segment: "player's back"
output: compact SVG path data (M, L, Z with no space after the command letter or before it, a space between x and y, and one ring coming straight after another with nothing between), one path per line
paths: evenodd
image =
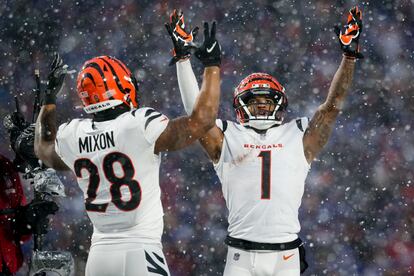
M85 202L85 208L94 226L94 234L91 243L118 243L123 241L152 242L160 242L163 226L163 212L160 199L159 174L160 157L154 153L155 142L167 125L168 119L152 109L142 108L131 112L123 113L115 119L101 122L94 122L90 119L77 119L63 125L59 129L56 141L56 151L77 176L79 185L84 194Z
M229 212L229 233L231 237L255 242L274 243L288 242L296 239L300 228L298 217L298 211L304 189L304 182L309 169L309 165L305 158L303 150L303 131L302 126L306 129L307 119L303 118L267 130L264 134L259 134L252 129L233 122L218 123L224 131L224 138L220 160L214 167L221 181L223 192Z

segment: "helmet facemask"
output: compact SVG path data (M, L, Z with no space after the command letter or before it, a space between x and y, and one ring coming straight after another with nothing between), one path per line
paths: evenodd
M234 106L236 110L237 117L240 123L245 126L249 126L260 130L264 130L276 125L280 125L283 121L287 105L287 100L284 93L273 89L259 88L253 88L239 95L235 99Z

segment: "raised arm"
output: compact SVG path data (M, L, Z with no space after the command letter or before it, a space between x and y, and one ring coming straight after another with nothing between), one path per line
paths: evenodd
M189 33L184 29L184 16L181 14L177 14L175 9L170 18L170 22L166 24L167 29L173 42L174 47L173 51L174 55L172 61L176 62L177 77L181 96L184 107L189 116L192 112L199 92L197 80L195 76L189 59L191 55L190 50L193 44L193 40L196 34L196 28ZM217 162L220 157L222 144L224 135L220 129L215 125L202 137L199 140L202 145L213 162Z
M309 164L322 149L329 139L337 117L341 109L348 90L352 82L352 78L354 70L355 61L346 57L343 57L341 64L334 77L330 87L328 96L325 102L321 105L319 107L311 120L303 138L304 151L306 158Z
M48 85L43 100L43 104L36 122L34 147L37 157L49 167L59 170L70 170L67 166L55 152L55 141L57 132L56 121L56 96L62 88L67 66L62 64L63 62L59 55L55 55L55 58L52 64L50 73L48 79Z
M203 63L205 67L202 86L191 115L171 120L164 131L160 136L156 142L154 152L158 153L162 151L167 151L180 149L190 144L201 137L210 129L215 125L218 110L220 91L220 69L219 67L221 59L220 46L215 38L216 24L214 21L210 32L208 27L208 23L204 23L204 44L197 50L196 54Z
M188 59L184 61L177 62L176 66L177 68L177 75L181 97L187 114L191 114L194 105L198 94L198 85L193 71L191 65L190 61ZM215 125L202 137L199 140L201 144L206 151L211 160L216 163L220 159L222 145L224 136L222 131Z
M345 32L338 32L339 40L344 53L343 58L339 67L333 78L326 101L318 108L311 120L303 138L304 151L306 159L310 163L324 147L328 140L334 127L336 119L343 106L347 92L351 87L356 58L363 58L359 51L358 39L362 28L361 17L362 19L361 11L357 8L353 8L350 12Z

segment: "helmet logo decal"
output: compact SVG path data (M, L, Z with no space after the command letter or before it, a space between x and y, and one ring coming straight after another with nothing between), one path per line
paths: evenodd
M106 91L103 95L106 101L108 99L113 99L113 94L114 96L115 92L112 88L111 90Z
M253 83L252 88L260 88L258 87L270 88L270 85L267 83L263 83L265 84L254 84Z
M85 91L81 91L83 92L79 92L79 96L82 98L88 98L89 96L89 94Z

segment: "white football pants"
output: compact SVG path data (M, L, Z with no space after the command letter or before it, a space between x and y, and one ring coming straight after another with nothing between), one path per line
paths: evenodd
M299 250L298 248L289 250L279 251L248 251L228 246L227 260L223 276L300 276L300 261Z
M129 243L127 244L119 244L95 245L91 247L86 266L86 276L150 276L155 275L170 276L169 270L167 264L166 259L162 251L161 245L153 244Z

